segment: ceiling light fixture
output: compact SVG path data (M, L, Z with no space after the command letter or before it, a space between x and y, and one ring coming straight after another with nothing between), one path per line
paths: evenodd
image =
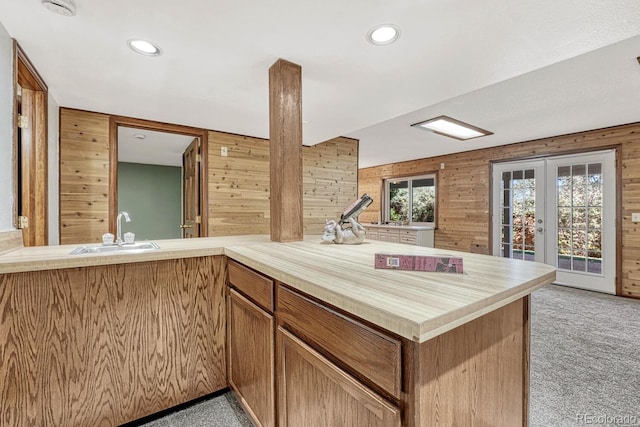
M42 0L41 4L50 11L63 16L71 17L76 15L76 6L73 0Z
M378 25L369 30L367 34L367 40L371 43L375 45L386 45L390 44L394 42L399 39L400 34L400 30L398 26L391 24L381 24L383 25Z
M145 40L139 39L131 39L126 42L130 48L137 53L148 56L159 56L162 54L162 50L158 46L151 42Z
M461 121L443 115L422 122L416 123L410 126L416 127L442 135L460 140L466 140L494 134L488 131Z

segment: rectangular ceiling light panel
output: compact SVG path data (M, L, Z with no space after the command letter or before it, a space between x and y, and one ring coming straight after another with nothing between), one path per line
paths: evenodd
M428 120L411 125L412 126L431 131L438 134L461 140L466 140L489 135L493 133L488 131L452 118L445 116L440 116Z

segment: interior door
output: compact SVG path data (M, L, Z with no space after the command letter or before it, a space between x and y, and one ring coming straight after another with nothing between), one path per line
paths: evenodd
M15 44L16 73L17 77L14 96L14 103L17 116L15 122L16 126L14 144L14 150L16 158L15 173L15 226L23 230L23 242L25 246L40 246L48 244L48 225L47 221L48 209L48 196L47 191L48 181L47 114L47 87L22 50Z
M496 164L493 168L493 255L547 263L558 269L556 283L600 292L615 293L616 268L615 220L616 216L615 151L610 150L584 154L552 157L539 160Z
M512 162L493 165L493 254L508 258L513 258L541 262L545 262L545 188L544 184L545 176L545 165L543 160L522 162Z
M183 154L183 222L181 226L183 238L192 238L200 236L200 200L199 151L199 138L195 138Z

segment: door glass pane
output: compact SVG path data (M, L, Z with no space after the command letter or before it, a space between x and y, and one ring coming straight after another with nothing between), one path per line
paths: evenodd
M602 274L602 244L601 240L602 226L602 166L600 162L591 164L576 164L569 166L562 166L557 168L557 208L558 224L557 249L558 256L557 265L559 269L597 274Z
M389 183L389 219L392 221L408 221L408 215L409 197L408 188L408 180L402 181L394 181Z
M501 188L503 193L500 207L502 214L501 218L502 226L501 238L502 246L502 256L520 259L534 260L535 253L535 169L530 169L502 172Z
M435 179L431 178L424 179L416 179L412 180L412 222L434 222L435 198Z

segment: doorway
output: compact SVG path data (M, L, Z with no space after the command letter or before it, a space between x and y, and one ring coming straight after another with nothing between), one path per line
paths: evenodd
M15 120L13 149L14 153L14 226L22 230L24 246L42 246L48 244L48 225L47 221L48 211L48 178L47 107L48 91L47 86L17 42L14 39L14 74L16 78L14 84L14 102Z
M556 283L595 291L616 294L616 190L615 149L590 153L551 157L537 160L500 163L493 165L493 223L492 238L494 255L546 263L557 268Z
M137 240L150 240L201 237L207 235L206 225L206 176L203 172L206 168L207 130L130 118L111 117L110 146L110 188L114 189L109 200L110 229L116 229L116 218L119 211L127 211L132 219L131 224L122 223L123 231L134 231Z

